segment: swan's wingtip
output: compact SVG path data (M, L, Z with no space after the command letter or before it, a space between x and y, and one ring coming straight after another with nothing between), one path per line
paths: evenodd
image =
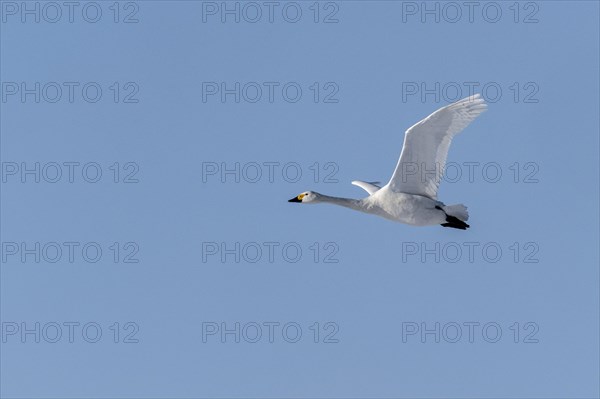
M465 100L485 104L485 100L481 94L482 93L476 93L466 98Z

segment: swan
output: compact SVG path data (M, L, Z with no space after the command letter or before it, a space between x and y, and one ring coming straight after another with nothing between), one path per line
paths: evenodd
M369 195L362 199L354 199L334 197L311 191L303 192L287 202L307 204L328 203L379 216L394 221L415 226L425 226L436 225L465 230L470 227L466 222L469 217L466 206L462 204L446 205L437 199L437 193L444 168L450 144L454 136L463 130L479 115L486 110L487 106L479 93L468 97L441 108L406 130L402 149L399 160L390 180L385 186L381 187L378 182L352 181L352 184L364 189Z

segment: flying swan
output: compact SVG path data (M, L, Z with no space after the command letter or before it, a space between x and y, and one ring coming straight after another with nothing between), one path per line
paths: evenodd
M437 200L437 192L444 168L450 144L454 136L464 129L479 115L486 110L487 106L479 94L476 94L439 109L407 130L400 158L393 174L387 185L380 187L376 182L352 181L353 184L367 191L368 197L361 199L352 199L333 197L310 191L304 192L287 201L301 203L331 203L399 222L416 226L438 225L465 230L470 227L466 222L469 216L465 204L447 205Z

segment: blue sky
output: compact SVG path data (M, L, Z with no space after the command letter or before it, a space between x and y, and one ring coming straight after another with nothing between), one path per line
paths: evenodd
M599 49L598 2L589 1L492 2L458 3L373 1L242 3L189 1L87 2L73 4L2 1L0 34L1 126L1 396L18 398L181 397L558 397L591 398L599 397L599 282L598 261ZM397 162L405 129L443 105L470 94L472 89L487 98L490 109L454 140L448 157L453 173L442 183L438 197L446 203L465 203L469 208L471 229L464 231L434 227L416 228L331 206L298 206L286 200L306 190L354 198L365 195L351 180L388 181Z

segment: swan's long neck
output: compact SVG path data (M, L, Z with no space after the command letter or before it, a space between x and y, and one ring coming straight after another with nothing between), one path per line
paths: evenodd
M319 194L319 202L329 203L349 208L360 211L364 211L364 206L360 200L344 198L328 196L327 195Z

